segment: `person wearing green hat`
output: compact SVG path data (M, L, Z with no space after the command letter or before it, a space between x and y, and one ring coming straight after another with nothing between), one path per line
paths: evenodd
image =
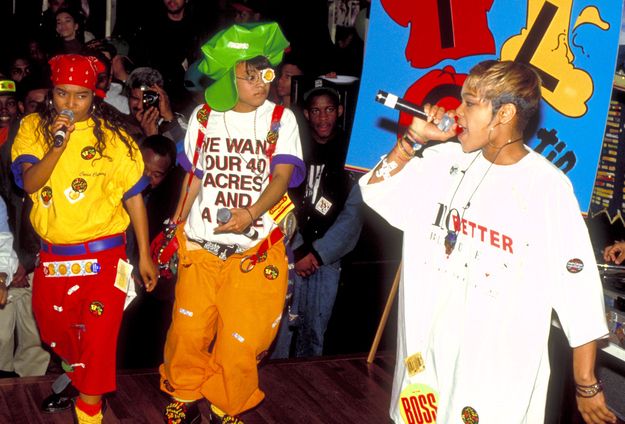
M196 108L190 121L179 163L189 172L184 182L177 209L166 231L176 237L170 242L177 243L179 264L173 318L167 337L161 374L161 389L173 397L165 412L166 422L179 424L200 422L197 401L206 398L211 404L212 423L240 423L239 414L255 407L265 396L258 386L257 364L265 355L277 332L286 292L288 271L283 235L277 223L293 206L285 195L287 188L299 185L304 180L305 170L296 120L292 112L267 100L270 84L274 77L273 67L279 64L288 43L276 22L259 24L234 25L218 33L201 47L204 57L198 69L214 81L205 91L206 104ZM160 247L156 256L159 263L165 247Z

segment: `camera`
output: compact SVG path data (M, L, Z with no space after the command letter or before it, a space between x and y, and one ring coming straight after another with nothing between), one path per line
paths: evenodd
M141 89L143 93L142 98L142 104L145 109L152 107L158 108L159 102L159 96L158 92L151 90L147 86L142 86Z

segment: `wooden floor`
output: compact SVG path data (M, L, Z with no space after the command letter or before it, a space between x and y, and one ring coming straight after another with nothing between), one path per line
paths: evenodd
M269 361L260 368L261 388L266 392L266 398L259 407L241 416L246 424L260 424L271 423L288 424L293 423L304 424L385 424L389 422L388 411L394 362L393 354L380 354L373 364L367 365L365 356L328 357L311 360L299 360ZM108 408L105 414L104 424L155 424L162 423L162 411L168 400L158 388L159 377L155 370L128 372L118 375L118 391L107 398ZM50 392L50 385L55 376L0 379L0 424L72 424L71 412L44 414L39 412L38 405ZM204 416L208 417L208 404L204 402L199 406ZM209 424L208 418L204 418L202 423Z

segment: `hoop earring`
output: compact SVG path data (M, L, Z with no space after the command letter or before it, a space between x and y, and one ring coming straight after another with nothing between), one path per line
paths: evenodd
M52 99L48 99L48 106L52 107L53 106L53 102Z
M92 102L90 114L93 115L96 109L96 105L93 103Z

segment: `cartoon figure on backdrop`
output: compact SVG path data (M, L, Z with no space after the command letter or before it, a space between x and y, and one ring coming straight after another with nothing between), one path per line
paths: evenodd
M591 243L569 179L542 156L525 146L523 133L529 120L537 113L541 97L541 79L531 67L518 62L492 60L479 63L470 72L462 88L462 105L448 113L458 121L446 133L436 127L445 112L441 107L426 107L428 121L416 119L383 160L359 181L364 201L390 223L404 232L403 243L404 260L399 295L398 348L390 414L395 423L414 421L415 414L435 414L437 422L543 423L549 370L547 345L553 309L556 313L573 349L573 365L578 407L586 423L616 422L616 417L606 406L601 383L594 375L596 340L607 335L602 288ZM428 147L418 156L419 146L429 140L442 141ZM461 129L457 143L447 141L456 135L456 129ZM413 399L423 399L425 403L421 411ZM501 391L501 381L514 382Z
M343 112L339 94L336 90L326 87L318 87L307 92L304 97L304 116L308 122L309 134L303 141L304 161L308 170L306 182L297 188L288 190L295 203L295 212L299 228L290 246L293 250L295 275L293 301L285 314L272 355L273 358L285 358L289 355L294 334L294 353L298 358L323 355L324 337L337 294L341 270L341 259L356 246L362 225L362 200L359 187L344 168L348 145L348 140L338 121Z
M487 15L493 4L494 0L455 0L451 8L451 1L429 0L421 2L407 2L403 0L381 0L381 4L390 17L400 25L406 27L410 25L410 34L406 47L405 57L414 68L428 68L446 59L456 59L479 54L496 54L494 37L489 28ZM423 43L424 36L428 39L428 43ZM447 8L440 6L447 4Z
M597 6L587 6L572 22L573 0L567 0L554 3L541 0L527 0L527 21L520 33L505 40L501 46L501 60L514 60L530 64L535 67L542 80L544 100L556 110L566 116L579 117L587 113L588 109L587 101L594 95L594 86L596 82L588 72L575 65L574 47L581 47L568 39L574 39L575 30L582 25L590 24L604 31L609 30L610 24L603 20ZM582 45L581 52L585 52Z
M292 112L267 100L275 66L279 64L288 44L276 22L261 24L234 25L221 31L201 47L205 58L199 69L215 81L205 91L206 104L196 107L188 129L179 162L189 173L185 180L177 209L164 235L151 247L160 264L169 262L162 254L169 248L166 235L175 232L176 236L169 244L178 243L179 264L172 324L167 335L164 363L161 367L161 388L173 397L164 414L168 423L196 423L201 417L196 401L206 398L211 404L212 423L241 423L237 415L256 406L265 397L258 385L257 364L265 355L277 332L285 298L288 271L282 232L275 221L284 208L275 205L282 201L288 187L300 185L305 175L298 128Z
M64 361L63 367L66 372L53 387L54 394L44 401L44 409L50 412L71 406L67 401L69 380L79 393L73 410L78 423L102 423L102 394L115 390L115 363L116 341L132 270L125 261L125 231L130 221L133 225L140 251L139 269L147 290L152 291L157 281L157 272L150 258L146 214L140 191L148 184L143 176L143 162L136 144L124 131L112 110L101 101L104 93L96 87L97 77L105 68L96 58L77 55L61 55L50 59L53 87L49 101L39 113L29 115L23 119L12 149L12 169L17 185L24 189L33 202L30 218L36 232L41 238L40 262L35 271L33 286L33 308L42 338Z

